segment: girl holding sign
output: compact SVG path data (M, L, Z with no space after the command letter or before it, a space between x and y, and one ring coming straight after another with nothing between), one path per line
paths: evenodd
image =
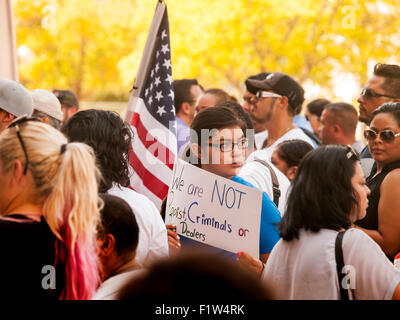
M190 163L199 167L207 171L250 187L254 187L243 179L236 177L245 160L246 150L248 146L248 141L246 137L246 124L233 109L226 106L217 106L215 107L206 109L199 113L194 119L191 126L192 131L191 133L190 148L186 154L186 158ZM280 222L280 214L277 208L265 192L262 196L261 224L260 233L260 259L265 262L274 246L279 239L279 232L276 225Z

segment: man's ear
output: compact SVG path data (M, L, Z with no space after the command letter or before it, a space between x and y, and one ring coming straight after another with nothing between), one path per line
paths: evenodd
M183 102L181 106L181 107L180 111L184 114L186 115L190 115L192 106L187 102Z
M109 233L106 233L100 241L101 243L99 250L100 248L100 254L103 256L109 256L114 251L115 245L115 239L113 235Z
M286 173L287 178L288 176L289 181L293 181L294 178L298 168L298 166L293 166L289 168L288 169Z
M282 109L288 109L290 108L288 98L285 96L283 96L277 100L279 100L279 107Z

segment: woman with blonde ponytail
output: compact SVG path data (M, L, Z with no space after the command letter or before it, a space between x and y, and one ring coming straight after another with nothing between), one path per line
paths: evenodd
M99 284L98 265L96 250L96 227L99 220L99 211L101 204L98 195L99 172L96 167L93 151L89 146L81 143L67 143L67 139L59 132L50 126L30 118L16 119L5 131L0 134L0 253L1 257L0 268L0 293L7 299L21 298L34 299L44 298L74 300L90 299Z

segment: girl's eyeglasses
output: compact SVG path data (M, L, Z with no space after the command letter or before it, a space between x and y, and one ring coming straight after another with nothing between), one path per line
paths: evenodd
M235 143L230 141L228 141L220 143L209 143L209 146L215 147L220 149L221 152L230 152L234 149L235 145L237 145L239 149L243 150L243 149L247 148L249 144L247 139L242 139Z

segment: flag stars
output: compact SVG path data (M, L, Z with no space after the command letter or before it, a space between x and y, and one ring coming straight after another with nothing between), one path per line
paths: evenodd
M162 41L166 36L167 38L167 33L165 29L162 31L161 37Z
M159 101L163 98L162 91L158 91L156 94L156 97L155 98Z
M160 77L156 77L154 83L155 86L157 87L161 84Z
M153 101L153 97L151 95L148 101L149 105L151 105Z
M172 90L170 90L170 92L168 96L171 97L172 100L174 100L174 91Z
M171 68L171 60L169 59L164 59L164 63L163 66L167 69Z
M165 106L160 106L162 107L158 107L158 109L157 113L158 113L161 118L163 114L168 112L165 111Z
M162 45L162 49L160 50L164 53L162 54L165 54L170 51L168 47L168 44L164 44L166 45Z
M173 80L172 76L173 75L169 74L168 73L166 81L169 82L170 86L172 84Z

